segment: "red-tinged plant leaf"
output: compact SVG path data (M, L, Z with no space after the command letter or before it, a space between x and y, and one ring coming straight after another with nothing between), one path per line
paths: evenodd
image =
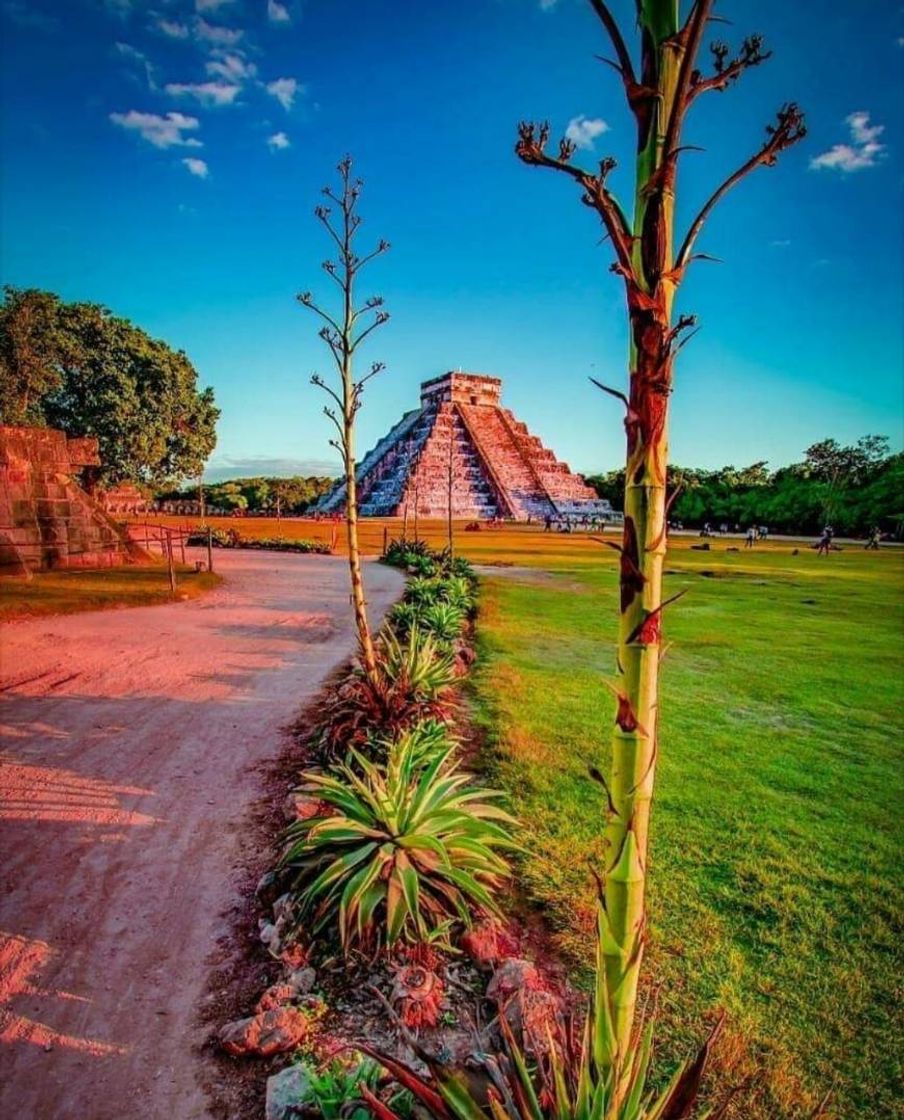
M699 1092L701 1082L711 1049L722 1028L724 1021L723 1015L698 1051L694 1059L685 1067L672 1089L661 1114L661 1120L686 1120L690 1117Z
M364 1043L359 1043L357 1048L368 1056L379 1062L398 1082L401 1086L409 1091L429 1109L432 1116L452 1119L451 1114L439 1093L435 1092L426 1081L407 1066L389 1055L375 1049ZM418 1057L424 1059L428 1057L425 1053L418 1052Z
M358 1087L361 1096L371 1109L378 1120L401 1120L398 1114L378 1099L367 1087L362 1081Z

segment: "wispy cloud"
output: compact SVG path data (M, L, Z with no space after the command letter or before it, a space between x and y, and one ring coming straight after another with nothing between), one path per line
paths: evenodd
M240 82L254 77L257 72L257 66L253 63L246 60L242 55L232 52L222 52L206 63L206 69L209 74L217 76L232 82Z
M110 13L122 19L126 19L131 13L134 7L133 0L103 0L104 6Z
M291 16L288 9L285 4L279 2L279 0L268 0L267 9L268 19L273 23L287 23L291 22Z
M792 243L790 239L774 239L769 242L771 247L782 248L788 247Z
M223 107L233 104L240 91L240 86L222 81L210 81L201 83L167 83L164 91L172 97L191 97L206 107Z
M831 169L848 173L874 167L885 152L885 145L878 140L884 130L884 126L870 124L870 112L861 110L850 114L845 120L850 132L850 142L840 143L811 159L810 168L814 170Z
M566 129L565 136L575 144L578 148L588 150L592 149L596 138L609 130L609 126L602 118L588 118L583 114L571 119Z
M542 11L553 11L557 5L558 0L539 0L539 6Z
M293 78L279 78L266 84L266 91L277 99L286 111L290 110L298 93L303 91L303 87Z
M191 175L203 179L209 178L209 169L207 163L202 159L194 157L182 158L182 163L188 170Z
M47 33L52 33L58 30L62 24L57 16L45 13L31 5L17 0L8 0L2 6L3 13L10 21L23 28L41 31Z
M155 147L163 149L171 147L202 147L201 141L194 137L185 134L199 129L199 119L176 112L169 112L165 116L132 110L127 113L110 113L110 121L127 130L137 132L142 138Z
M153 26L165 36L172 39L181 40L186 40L190 37L190 32L187 25L177 20L173 20L165 18L158 18Z
M195 37L202 42L228 48L235 45L243 38L244 30L229 28L211 24L200 17L196 17L193 28Z
M227 5L235 2L235 0L195 0L195 5L196 9L199 13L207 11L214 12Z
M289 138L285 132L280 131L268 137L267 144L272 151L284 150L292 146Z

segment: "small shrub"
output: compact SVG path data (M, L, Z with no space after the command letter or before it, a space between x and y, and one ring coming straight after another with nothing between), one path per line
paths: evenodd
M304 1072L307 1088L303 1098L292 1104L292 1115L308 1115L326 1120L371 1120L372 1114L370 1106L362 1095L362 1086L372 1094L378 1094L380 1080L384 1076L382 1068L372 1059L356 1055L348 1061L336 1057L328 1065L319 1067L306 1060L299 1063ZM411 1096L406 1092L394 1092L387 1102L394 1112L404 1118L410 1117Z
M508 865L496 849L514 848L507 827L515 822L495 803L498 793L468 785L469 775L459 771L447 748L424 767L411 739L384 765L371 762L355 751L330 774L311 773L301 789L332 807L332 815L297 821L287 831L287 844L281 863L294 871L295 921L318 930L335 923L345 952L356 946L366 949L426 940L450 920L469 926L473 914L497 913L493 893L508 876Z
M464 620L464 614L460 607L448 602L440 601L426 608L421 612L419 624L423 630L433 635L439 643L448 644L454 642L461 632Z
M440 648L435 638L414 627L402 639L389 629L384 630L377 648L378 657L376 681L369 679L359 666L341 686L327 706L319 733L320 748L327 758L343 757L349 747L362 748L371 735L382 735L394 739L424 719L448 720L455 708L453 686L456 680L455 661L451 652Z
M417 604L409 602L403 600L395 605L389 613L388 621L398 635L405 635L412 627L420 625L422 610Z
M395 740L382 736L373 736L369 741L368 757L372 759L384 759L390 767L400 765L401 760L406 759L413 769L419 769L429 765L441 754L448 754L453 748L454 744L447 725L434 719L426 719L400 734Z

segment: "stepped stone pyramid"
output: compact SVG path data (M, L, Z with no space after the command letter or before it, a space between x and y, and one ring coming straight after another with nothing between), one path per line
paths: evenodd
M486 519L498 517L520 521L587 515L598 519L614 519L612 508L527 430L527 426L501 405L501 379L469 373L450 372L421 383L421 407L408 412L357 465L360 512L367 516L401 516L407 508L409 514L438 518L447 516L451 492L452 515L457 518ZM318 503L319 512L339 512L345 507L346 486L341 481Z
M92 438L67 439L64 432L52 429L0 426L0 573L18 573L51 568L96 567L124 564L134 550L121 530L93 498L71 477L82 467L99 465L97 440Z

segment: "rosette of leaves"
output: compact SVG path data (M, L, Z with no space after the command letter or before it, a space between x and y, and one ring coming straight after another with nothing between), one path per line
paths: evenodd
M424 719L448 720L455 708L453 688L456 681L455 660L452 652L441 647L435 638L415 626L402 638L386 627L377 648L377 675L373 680L360 670L354 672L339 688L326 708L319 734L319 749L326 758L343 757L349 747L363 748L371 735L382 734L394 739Z
M460 607L452 603L441 601L423 609L420 618L420 626L444 645L448 645L456 640L460 634L464 620L464 613Z
M386 760L390 766L399 765L401 759L414 770L427 766L441 754L448 754L455 746L447 725L435 719L428 719L420 722L394 739L384 735L373 735L368 743L368 758Z
M294 872L292 889L296 923L318 931L334 926L345 951L428 941L450 920L469 926L474 914L497 913L494 894L510 873L501 851L515 848L509 829L516 823L498 804L499 793L472 785L470 774L460 771L446 748L424 766L416 736L401 742L386 763L373 763L355 751L331 773L311 773L301 789L328 807L320 816L295 822L288 830L281 865Z

